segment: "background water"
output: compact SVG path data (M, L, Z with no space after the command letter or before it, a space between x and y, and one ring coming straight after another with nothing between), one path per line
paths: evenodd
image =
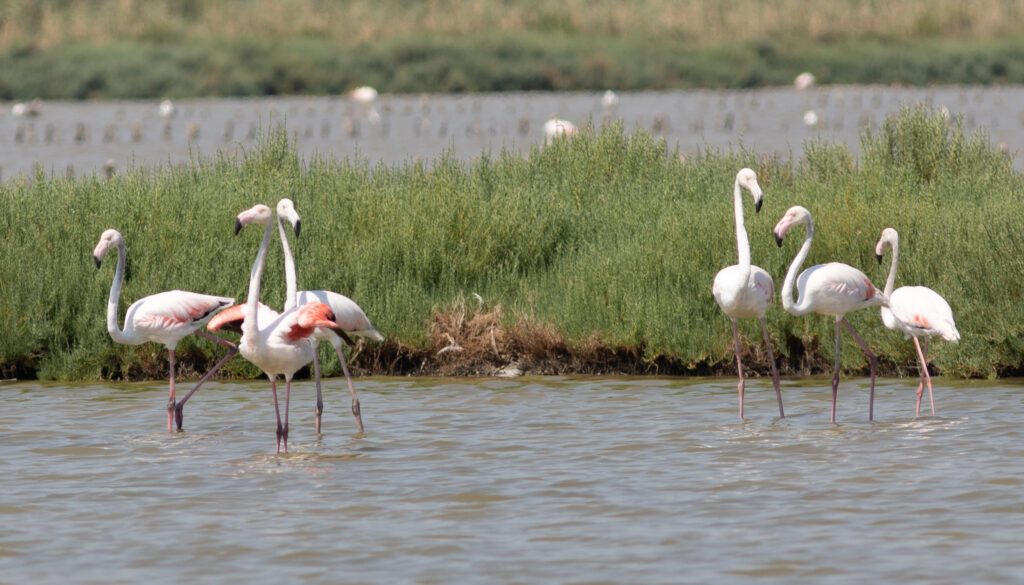
M906 88L863 86L827 86L801 92L787 88L733 91L622 92L617 108L603 109L599 93L518 93L474 95L382 96L371 109L341 97L303 97L189 100L177 102L173 118L160 117L157 101L45 102L36 118L14 117L9 104L0 104L0 176L6 179L30 173L36 164L49 176L92 174L109 160L119 173L127 167L178 164L194 156L211 156L220 151L238 153L254 145L261 131L285 124L305 156L358 157L388 163L432 158L451 148L457 158L471 159L486 149L496 152L503 148L523 153L544 140L543 123L555 115L580 125L621 119L627 130L644 128L690 156L702 149L744 146L760 154L799 155L805 140L816 137L847 144L856 151L861 131L877 126L904 105L923 102L948 110L951 116L962 115L967 130L985 129L1021 165L1020 149L1024 147L1024 87L962 87ZM814 112L815 125L804 123L808 112Z
M312 384L298 382L293 397L290 454L274 456L273 410L266 383L211 384L186 408L185 433L166 433L164 384L68 385L11 382L0 384L0 583L354 582L775 583L1019 583L1024 576L1024 446L1020 422L1024 401L1022 381L936 381L937 417L913 418L915 380L883 380L878 387L875 423L867 423L866 380L845 380L840 390L839 425L828 424L829 380L821 377L784 382L788 419L778 420L771 385L761 378L748 384L747 422L736 420L735 381L651 378L358 379L368 434L356 437L342 383L329 381L324 436L312 433Z

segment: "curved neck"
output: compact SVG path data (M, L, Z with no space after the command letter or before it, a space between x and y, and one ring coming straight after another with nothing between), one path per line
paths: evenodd
M296 273L294 259L292 255L289 243L283 223L279 215L277 218L277 225L281 241L284 258L286 289L286 295L284 307L286 311L294 308L297 304L297 290Z
M244 319L242 324L243 336L255 336L258 330L257 315L262 274L264 270L266 257L272 232L272 224L268 222L265 228L262 241L251 271L248 296Z
M127 334L118 325L118 317L117 317L119 302L123 284L126 260L126 247L123 240L118 240L118 259L114 279L110 291L108 299L107 316L107 329L113 340L118 343L125 344L131 343Z
M794 315L801 315L805 313L807 309L804 305L804 299L799 297L794 304L793 297L793 288L799 272L808 254L812 243L814 230L813 221L808 217L805 239L798 253L791 264L789 269L786 275L781 295L781 299L784 310Z
M745 229L741 188L737 179L734 185L734 204L736 231L737 246L738 250L738 264L743 268L749 270L751 263L749 243L747 233Z
M884 291L885 296L888 297L892 292L894 288L896 273L898 265L899 249L899 244L897 240L891 242L892 254L892 259L890 269L887 278Z

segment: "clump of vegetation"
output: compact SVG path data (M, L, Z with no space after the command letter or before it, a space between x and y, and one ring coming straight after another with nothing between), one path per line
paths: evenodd
M161 377L165 363L159 348L117 346L109 340L103 322L113 266L94 267L90 254L102 230L114 226L124 234L130 255L124 300L174 288L243 298L259 233L231 234L236 212L290 195L304 219L301 237L294 242L300 286L340 291L358 301L389 341L362 349L356 366L375 373L490 373L512 363L527 371L710 373L732 370L731 327L710 296L713 274L735 261L731 187L738 168L754 167L767 196L760 214L747 217L754 262L781 281L796 246L776 247L770 229L790 205L801 204L813 211L818 228L809 263L838 260L862 269L880 285L888 264L877 265L872 250L884 226L900 231L903 255L897 284L924 284L941 293L952 305L963 339L959 345L933 344L933 365L942 372L963 376L989 376L1020 372L1024 355L1024 306L1014 294L1024 262L1024 220L1018 212L1024 183L1001 152L936 111L918 107L891 118L877 132L865 134L859 163L843 146L815 144L801 160L762 159L749 152L709 152L683 162L661 142L642 132L626 135L621 127L590 131L522 156L500 152L467 163L444 157L434 162L375 167L354 161L302 160L283 133L270 136L242 158L221 158L158 171L136 169L114 177L23 181L0 185L0 229L6 242L0 269L0 374L75 379ZM826 318L793 318L775 306L767 315L783 372L827 371L831 364L832 323ZM849 317L877 351L889 373L914 371L913 346L882 326L877 312L861 311ZM274 246L264 279L264 301L279 307L283 301L282 258ZM221 353L219 347L190 339L178 350L182 363L200 371ZM227 368L228 375L257 376L241 359ZM866 368L857 351L842 355L846 369ZM757 323L741 325L755 347L759 345ZM327 372L337 372L333 354L322 348ZM751 364L767 371L763 356L750 355Z

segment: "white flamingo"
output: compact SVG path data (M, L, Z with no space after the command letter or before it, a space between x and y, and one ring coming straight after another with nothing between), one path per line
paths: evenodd
M311 302L320 302L329 305L341 330L341 335L330 329L317 329L313 336L317 341L329 341L338 356L352 399L351 410L360 433L364 432L360 403L348 368L342 345L343 341L352 345L352 337L361 337L376 341L383 341L385 337L375 329L363 310L354 301L343 295L328 290L297 291L296 271L294 261L285 230L281 221L286 220L291 224L298 237L302 224L291 199L285 198L279 201L276 208L278 220L278 227L284 253L286 282L286 309ZM316 392L315 431L320 434L323 405L320 370L318 355L314 352L313 361Z
M876 256L881 264L887 245L892 251L892 261L886 282L884 292L889 300L889 306L880 308L883 323L890 329L903 332L906 337L912 338L918 355L921 371L921 376L916 394L915 416L919 416L922 397L925 383L927 385L932 416L935 414L932 384L927 364L928 345L930 337L937 336L954 343L959 341L960 335L956 327L951 308L944 298L932 289L921 286L906 286L893 290L899 257L899 236L894 228L884 228L875 249ZM924 337L925 343L923 352L918 337Z
M862 338L845 318L846 313L864 308L888 304L885 294L876 288L863 272L848 265L834 262L812 266L797 275L810 250L814 232L813 220L809 211L801 206L795 206L790 208L774 228L775 241L781 247L784 236L788 230L797 225L806 224L806 236L803 244L788 270L781 294L783 308L791 314L797 316L813 313L828 315L835 317L835 367L832 383L832 403L830 421L835 422L840 366L840 325L845 326L869 360L871 377L869 403L869 420L873 420L874 389L877 370L877 359ZM792 296L794 281L798 290L798 300L794 303Z
M779 378L765 320L765 313L774 295L773 280L765 270L751 264L749 243L744 224L741 186L751 192L756 212L760 210L763 199L763 193L757 181L756 173L747 167L737 172L733 195L739 264L727 267L717 273L713 282L712 293L717 303L731 320L738 374L739 416L744 418L744 394L745 384L741 356L741 349L737 319L755 317L759 319L770 362L774 387L778 401L780 416L784 417Z
M552 143L557 139L561 137L569 138L577 134L578 130L577 126L571 122L555 117L545 122L543 129L545 137L544 144L547 145Z
M97 268L101 267L101 261L111 249L116 248L118 253L117 267L108 298L107 317L107 330L114 341L121 344L136 345L151 341L163 344L168 349L169 372L169 398L167 406L167 419L168 431L173 431L173 423L176 416L179 431L182 425L184 403L238 351L236 345L207 333L201 329L219 311L234 304L235 299L177 290L168 291L148 296L133 302L127 310L123 330L118 325L118 306L123 285L126 259L126 247L122 236L116 229L108 229L102 234L93 254ZM175 349L181 339L193 333L223 346L230 350L195 385L179 402L175 402Z
M313 359L314 349L311 338L317 328L339 329L329 306L322 303L310 303L279 313L259 303L260 284L272 230L273 212L267 205L258 205L237 215L236 233L245 225L252 223L265 224L263 238L251 271L247 303L222 312L209 322L208 329L215 330L234 325L241 321L242 336L239 345L239 350L245 358L261 369L270 378L277 423L277 453L287 452L288 426L288 411L290 399L290 385L295 373ZM286 383L285 415L282 423L278 402L276 381L278 376L284 376Z

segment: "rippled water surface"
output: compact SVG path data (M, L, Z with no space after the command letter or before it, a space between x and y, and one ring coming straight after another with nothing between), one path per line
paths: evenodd
M982 128L1021 165L1024 136L1024 86L907 88L871 86L826 86L800 92L790 88L728 91L621 92L618 105L610 110L601 106L601 93L511 93L468 95L384 95L370 108L341 97L287 97L252 99L203 99L179 101L171 118L160 117L157 101L45 102L36 118L13 117L10 104L0 104L0 174L4 179L30 174L36 164L53 177L97 172L108 160L119 173L129 166L174 165L195 156L210 156L219 151L237 153L252 148L263 131L285 125L304 156L355 157L386 163L433 158L449 149L456 158L471 159L485 151L506 149L523 153L544 141L543 122L556 116L580 125L621 120L626 130L644 129L689 155L708 148L734 148L741 145L763 155L774 153L784 157L800 152L805 141L814 137L847 144L856 152L862 130L879 126L886 116L909 104L927 103L961 117L968 132Z
M866 422L866 381L850 380L840 390L839 426L828 424L829 380L821 378L785 382L788 419L777 420L771 387L761 378L748 385L747 422L736 420L734 381L648 378L359 379L367 435L355 436L343 386L330 381L324 435L313 435L311 383L298 382L292 397L291 454L274 456L273 409L266 384L212 384L186 408L185 433L165 431L166 387L160 384L67 386L17 382L0 384L0 583L151 583L226 582L267 583L405 582L882 583L1020 583L1024 578L1024 385L1021 381L971 382L936 380L937 417L913 418L914 380L883 380L878 389L875 424Z

